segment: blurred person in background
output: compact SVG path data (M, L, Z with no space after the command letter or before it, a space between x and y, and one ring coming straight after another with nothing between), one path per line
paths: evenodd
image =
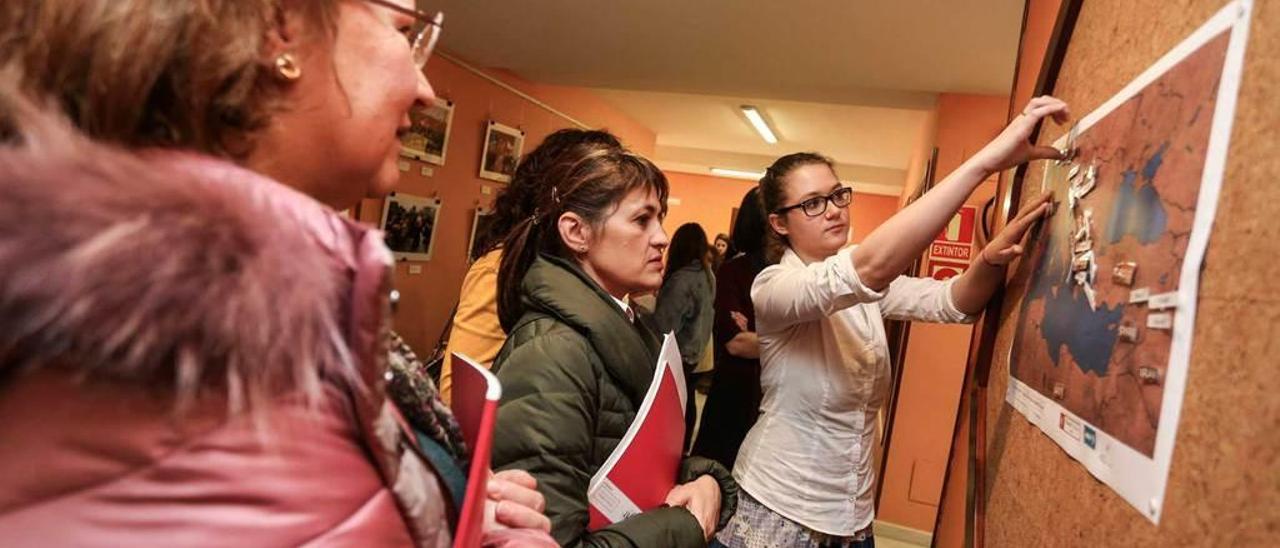
M704 230L698 223L686 223L677 228L668 251L662 286L658 293L653 319L661 334L674 331L684 365L686 388L686 402L684 447L688 449L697 417L693 373L703 359L711 335L714 312L715 279L708 261L712 255Z
M752 188L743 198L738 209L732 236L733 246L739 253L725 262L717 272L714 305L713 340L716 363L692 453L714 459L732 470L741 443L758 416L761 399L759 345L754 323L755 313L750 294L750 287L756 275L767 266L765 232L765 218L760 207L757 188Z
M711 268L713 273L718 272L723 262L735 256L738 252L735 248L729 235L722 233L718 233L715 238L712 250Z

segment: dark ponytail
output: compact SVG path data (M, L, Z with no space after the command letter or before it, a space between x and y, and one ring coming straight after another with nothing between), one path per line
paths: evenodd
M530 175L539 179L528 186L533 190L527 197L534 210L530 215L515 224L502 242L503 254L498 273L498 316L504 331L510 332L524 312L521 287L525 275L539 254L543 253L567 258L571 256L561 240L557 226L559 217L566 212L574 212L593 226L599 226L628 194L637 189L649 189L656 193L665 213L669 185L665 176L652 162L627 150L615 141L611 143L603 139L593 139L568 148L553 157L534 151L529 154L544 159L546 163Z
M563 154L581 154L594 147L622 147L617 137L605 131L591 131L576 129L562 129L548 135L540 144L521 159L511 181L498 195L494 201L494 210L484 234L477 234L479 257L502 246L504 240L535 213L539 188L546 180L542 173Z

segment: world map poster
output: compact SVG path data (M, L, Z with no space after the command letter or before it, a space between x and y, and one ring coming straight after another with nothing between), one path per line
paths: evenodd
M1009 355L1009 402L1152 521L1158 521L1186 376L1200 270L1220 187L1243 51L1249 2L1234 2L1101 107L1083 118L1056 146L1074 151L1070 160L1047 163L1041 185L1055 194L1058 205L1032 236L1034 243L1020 265L1014 286L1027 288L1014 315L1016 325ZM1023 195L1038 194L1030 187Z

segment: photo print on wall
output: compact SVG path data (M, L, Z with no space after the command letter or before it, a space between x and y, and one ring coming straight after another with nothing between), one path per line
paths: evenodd
M410 129L401 135L401 155L439 165L444 165L454 109L454 102L439 98L431 107L415 107L410 112L412 125Z
M492 120L488 122L482 155L479 177L505 183L509 182L513 176L522 151L524 132L519 129L496 122Z
M428 261L431 257L435 234L435 227L442 203L439 198L414 196L401 193L393 193L385 199L380 227L384 234L386 244L393 252L397 260Z

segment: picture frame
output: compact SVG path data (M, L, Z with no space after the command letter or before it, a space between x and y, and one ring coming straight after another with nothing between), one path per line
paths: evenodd
M447 151L449 137L454 111L454 103L449 100L440 99L430 107L415 107L410 112L412 127L401 136L401 155L437 165L444 165Z
M481 237L485 235L493 219L493 209L484 207L478 207L475 212L471 229L469 242L467 247L468 251L468 263L472 263L480 257L482 249L477 248Z
M520 158L525 134L522 130L490 120L487 124L479 174L480 178L506 183L510 182Z
M392 193L384 201L379 228L383 231L386 244L398 260L417 261L427 261L431 259L442 202L439 198L415 196L401 193Z

